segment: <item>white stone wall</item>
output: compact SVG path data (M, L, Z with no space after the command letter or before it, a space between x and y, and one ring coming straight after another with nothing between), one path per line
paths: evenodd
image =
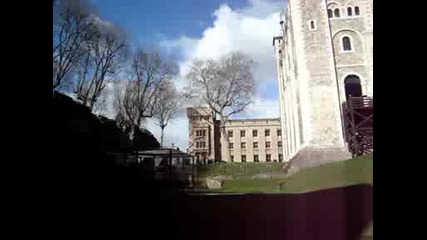
M345 99L344 81L345 77L351 74L357 75L361 80L363 94L373 96L373 18L373 0L289 0L287 4L283 41L276 37L274 45L277 62L277 70L279 85L280 106L284 143L283 149L285 160L289 160L304 149L310 149L318 155L319 151L314 149L332 149L340 151L346 147L343 137L341 110L341 104ZM342 51L342 40L344 36L350 37L352 45L352 51ZM340 9L340 18L328 18L327 9ZM347 16L347 7L352 7L353 16ZM360 16L355 16L355 6L359 6ZM346 154L335 154L341 158ZM333 155L332 150L327 153ZM301 154L307 156L311 154Z
M330 18L331 31L333 38L333 42L337 74L339 84L340 102L345 102L344 79L349 75L355 75L359 77L361 81L363 95L373 96L373 11L373 4L372 0L334 0L328 2L328 8L334 9L339 7L341 15L340 18ZM343 51L342 46L342 38L347 35L351 40L352 50L348 52ZM355 16L355 6L359 7L360 15ZM348 16L347 8L353 8L352 16Z
M271 154L271 163L275 160L279 163L279 154L282 154L282 148L278 146L278 142L282 140L281 136L278 136L277 131L281 131L280 119L246 119L244 120L229 120L226 124L226 131L233 131L233 137L229 137L229 142L233 144L233 149L229 149L230 155L234 156L234 162L241 162L241 156L246 154L246 162L254 162L254 155L259 155L259 162L266 162L266 154ZM270 130L270 136L265 136L265 130ZM245 131L245 137L240 137L240 131ZM246 148L242 150L241 145L242 142L246 143ZM258 148L254 150L253 143L258 142ZM257 130L257 137L252 136L253 130ZM270 142L270 148L266 148L266 142ZM225 146L221 138L221 147ZM226 151L226 149L222 149L222 151Z

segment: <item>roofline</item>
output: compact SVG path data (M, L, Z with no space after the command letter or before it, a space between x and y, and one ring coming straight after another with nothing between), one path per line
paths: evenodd
M235 119L229 120L226 122L230 122L245 121L265 121L272 120L276 121L276 120L280 121L280 118L254 118L250 119Z

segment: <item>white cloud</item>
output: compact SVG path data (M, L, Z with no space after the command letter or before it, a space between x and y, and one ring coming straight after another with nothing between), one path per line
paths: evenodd
M251 6L241 9L232 10L228 5L222 4L213 14L215 20L212 27L206 28L201 39L196 39L183 36L174 40L166 40L159 44L166 49L178 51L182 53L184 60L179 63L181 76L185 76L185 73L194 58L217 58L222 55L234 51L241 51L247 54L256 61L256 65L255 78L258 82L260 88L272 81L276 81L275 63L272 44L272 38L280 32L279 17L280 7L285 4L281 1L261 0L250 0ZM178 89L182 89L186 83L183 77L177 80Z
M213 15L215 19L212 27L205 29L201 38L197 39L183 36L177 39L167 40L160 43L163 48L170 51L177 51L181 53L184 60L179 63L180 69L180 76L176 81L179 90L182 90L186 84L184 77L187 69L191 62L195 58L217 58L222 55L234 51L241 51L249 55L256 63L256 67L254 77L258 84L258 93L254 103L247 109L245 113L235 117L262 118L275 118L279 117L279 104L278 99L268 99L260 97L265 96L270 92L278 91L277 88L272 90L271 86L277 86L274 53L272 43L272 38L280 32L279 19L279 11L285 7L285 2L281 0L250 0L247 7L240 9L231 9L229 6L224 4L214 11ZM166 138L170 138L178 142L175 144L185 151L188 144L188 123L186 115L182 114L176 121L166 128ZM153 131L156 137L160 138L160 129L156 130L157 126L148 124L149 129ZM259 94L261 90L265 94Z
M257 96L252 104L247 108L245 112L235 117L242 118L279 118L279 103L277 100L273 99L264 99L258 96Z
M180 74L176 81L178 90L183 90L186 84L184 77L186 69L194 58L216 58L229 52L238 50L247 54L256 61L255 78L258 84L258 93L253 104L248 107L244 113L234 116L238 118L279 118L279 104L278 99L265 98L269 92L277 91L276 73L272 38L280 32L279 23L279 11L285 6L285 2L281 0L249 0L249 6L241 9L232 9L226 5L221 5L213 13L215 18L213 26L205 29L200 39L183 36L177 39L170 39L159 43L164 50L181 53L183 61L179 62ZM182 112L165 128L165 145L170 147L172 143L182 150L186 150L188 143L188 122L185 110L191 103L181 103ZM118 83L108 83L103 97L107 104L107 110L102 114L110 118L115 118L114 100L117 89L113 86ZM146 127L154 134L160 142L160 129L152 120L148 120Z

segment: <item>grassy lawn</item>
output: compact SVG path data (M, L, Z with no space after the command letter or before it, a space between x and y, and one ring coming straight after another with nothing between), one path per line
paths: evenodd
M281 185L281 192L290 193L300 193L324 189L360 184L373 184L373 163L372 154L358 158L337 162L303 170L285 179Z
M255 163L252 162L248 163L217 163L209 165L202 165L198 167L198 178L204 178L208 176L213 176L217 175L228 176L235 178L233 179L249 178L254 175L261 173L273 172L281 170L285 163Z
M300 193L314 191L324 189L360 184L373 184L373 164L372 155L368 155L364 157L337 162L303 170L287 178L257 179L251 179L248 177L258 173L273 171L277 171L282 168L283 164L266 164L246 163L244 167L239 164L219 164L215 166L206 167L202 176L212 176L213 174L229 176L233 176L235 180L225 180L223 187L219 192L224 192L279 193Z
M279 193L280 191L280 183L284 180L282 179L278 179L272 178L274 179L247 179L229 180L224 182L223 188L220 192L237 192L264 193Z

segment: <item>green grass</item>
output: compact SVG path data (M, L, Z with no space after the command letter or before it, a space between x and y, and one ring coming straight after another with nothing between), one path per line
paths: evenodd
M284 165L284 163L254 163L217 163L209 165L202 165L198 167L198 178L205 178L209 176L213 176L218 175L227 176L231 177L235 179L243 179L252 177L254 175L261 173L273 172L280 171Z
M221 192L253 193L280 193L280 183L284 179L278 179L272 178L274 179L247 179L229 180L224 182L223 189L221 189Z
M292 193L299 193L313 191L330 188L340 187L359 184L373 184L373 162L372 155L367 155L362 157L328 164L313 168L303 170L285 179L281 185L281 192Z
M359 158L327 164L317 167L305 169L287 178L257 179L251 179L247 177L259 173L278 170L284 165L274 164L262 166L262 164L253 164L247 163L246 166L237 166L240 164L228 164L213 166L206 171L204 176L209 176L213 174L239 177L234 180L226 180L222 189L218 192L237 192L244 193L248 192L277 193L300 193L313 191L330 188L340 187L359 184L373 184L373 165L372 154Z

